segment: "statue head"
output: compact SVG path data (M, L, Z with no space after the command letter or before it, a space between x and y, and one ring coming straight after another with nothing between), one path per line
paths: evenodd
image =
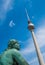
M20 49L20 46L17 40L13 39L11 39L10 41L9 39L8 48L10 48L10 49L14 48L18 50Z

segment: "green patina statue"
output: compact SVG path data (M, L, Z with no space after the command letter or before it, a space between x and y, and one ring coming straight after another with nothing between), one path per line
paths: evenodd
M20 47L17 41L13 39L11 40L10 40L8 44L8 48L1 54L0 61L0 65L29 65L26 61L22 56L19 51L20 49Z

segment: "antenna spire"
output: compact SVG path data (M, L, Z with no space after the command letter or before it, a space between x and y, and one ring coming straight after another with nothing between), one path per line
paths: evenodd
M28 23L30 23L30 19L26 8L25 9L28 21Z

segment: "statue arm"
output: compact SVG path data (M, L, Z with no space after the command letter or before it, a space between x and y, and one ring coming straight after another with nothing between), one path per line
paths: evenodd
M26 61L18 51L16 51L14 55L14 57L19 64L20 65L29 65Z

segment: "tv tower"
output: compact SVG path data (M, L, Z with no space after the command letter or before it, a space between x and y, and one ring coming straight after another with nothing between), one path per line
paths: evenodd
M28 26L29 32L30 30L33 38L33 39L36 51L38 59L40 65L45 65L44 62L40 49L38 45L38 43L35 36L34 31L34 24L31 23L33 22L31 22L26 9L25 9L28 21Z

